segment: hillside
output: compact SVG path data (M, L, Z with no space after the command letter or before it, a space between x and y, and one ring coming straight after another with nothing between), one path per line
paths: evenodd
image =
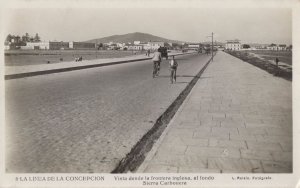
M85 42L101 43L116 42L126 43L136 41L146 42L153 41L158 41L176 43L184 43L181 41L172 40L160 37L145 33L135 32L136 33L132 33L121 35L115 35L97 39L94 39L86 41Z

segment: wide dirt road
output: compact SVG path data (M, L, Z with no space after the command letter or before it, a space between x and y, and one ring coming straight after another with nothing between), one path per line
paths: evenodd
M91 172L111 172L122 158L126 155L137 142L153 125L156 120L175 99L179 94L210 58L210 56L196 54L177 57L179 63L177 84L170 84L169 77L169 72L166 59L162 63L161 77L152 79L152 61L143 61L111 66L55 74L5 81L6 107L6 172L28 172L32 173L45 172L67 173L76 172L86 173Z

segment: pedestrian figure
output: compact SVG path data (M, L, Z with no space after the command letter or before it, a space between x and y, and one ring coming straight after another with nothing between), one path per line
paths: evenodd
M279 75L279 60L276 56L275 63L276 61L276 70L275 75Z
M275 63L276 61L276 67L278 67L279 60L276 56Z
M204 50L206 51L206 55L209 55L209 50L208 49Z
M175 56L173 55L171 60L169 61L170 73L170 80L172 85L175 80L176 83L176 73L178 65L177 61L175 60Z
M161 54L157 49L154 53L154 55L152 59L153 63L153 78L159 75L160 67L161 58Z
M148 49L147 52L148 58L150 55L150 49Z

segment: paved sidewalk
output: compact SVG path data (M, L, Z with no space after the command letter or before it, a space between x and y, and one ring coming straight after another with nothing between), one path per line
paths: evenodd
M256 67L223 52L218 52L213 61L208 66L186 100L154 147L149 153L144 162L137 171L141 173L169 173L237 173L241 172L250 173L292 173L292 82L274 76Z
M143 54L141 55L130 56L119 58L113 58L99 59L89 60L85 60L78 62L73 61L63 62L54 63L46 64L35 65L15 66L5 66L5 73L6 75L15 74L25 73L29 72L42 71L55 69L59 69L73 67L78 67L88 65L101 64L110 63L108 62L122 61L140 59L142 59L149 58Z
M140 61L152 59L153 54L149 54L151 55L149 57L144 54L139 54L141 55L130 56L118 58L97 59L91 60L85 60L78 62L73 61L56 63L45 64L37 65L15 66L5 66L5 73L6 79L16 78L37 75L47 74L75 70L95 67L102 66L111 65L130 62L136 61ZM182 53L180 52L174 52L169 54L169 56L175 55L176 56L181 55L185 55L190 54L195 52Z

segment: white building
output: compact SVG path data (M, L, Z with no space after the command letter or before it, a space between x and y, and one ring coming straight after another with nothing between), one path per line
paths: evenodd
M240 40L234 39L236 40L227 40L227 43L225 45L225 49L228 50L241 50L241 45Z
M126 47L129 50L155 50L159 48L160 47L164 47L164 42L149 42L147 43L138 41L134 41L134 43L132 44L128 43L124 48Z
M268 50L277 51L282 51L287 50L287 46L285 44L275 45L277 44L272 44L267 47Z
M269 50L278 50L278 49L277 45L271 45L266 48Z
M49 42L28 42L27 41L26 46L21 46L21 49L39 49L48 50L50 46Z
M122 48L125 46L125 43L116 43L117 47Z
M151 50L151 45L148 43L140 43L140 45L142 45L144 50Z
M126 45L128 46L128 50L133 50L138 51L139 50L143 50L143 45L139 45L129 44L130 45Z
M150 49L155 50L159 48L160 47L164 47L164 42L149 42L148 44L150 45Z
M200 48L200 44L188 44L188 48L191 49L198 50Z

